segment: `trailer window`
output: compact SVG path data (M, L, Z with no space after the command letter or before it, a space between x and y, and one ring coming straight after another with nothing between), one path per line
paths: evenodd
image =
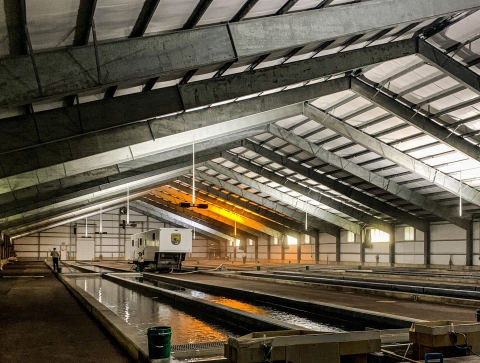
M132 247L134 247L134 240L132 240Z
M139 246L140 245L142 245L142 238L140 238Z

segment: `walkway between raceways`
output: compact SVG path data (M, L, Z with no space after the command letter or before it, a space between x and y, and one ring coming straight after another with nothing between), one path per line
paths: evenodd
M1 324L0 357L0 362L19 363L29 362L42 363L60 362L65 363L120 363L135 362L128 355L74 298L43 262L31 262L25 263L19 262L14 264L5 265L0 273L0 320Z

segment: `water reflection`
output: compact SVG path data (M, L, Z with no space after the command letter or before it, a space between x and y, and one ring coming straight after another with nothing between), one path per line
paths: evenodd
M136 277L138 278L132 278L139 282L163 288L172 291L176 291L193 297L202 299L221 305L259 315L261 315L281 321L317 331L336 332L341 332L345 330L325 323L314 317L304 317L281 310L270 306L266 306L259 304L255 305L237 300L208 294L197 290L188 289L175 285L159 281L146 279Z
M82 288L96 299L99 300L101 295L102 303L129 324L145 334L148 327L159 326L172 326L172 344L179 344L209 342L214 341L225 341L228 335L235 336L235 334L212 324L208 324L182 312L174 309L168 305L156 301L156 297L143 295L97 276L98 277L78 277L74 278L76 284Z

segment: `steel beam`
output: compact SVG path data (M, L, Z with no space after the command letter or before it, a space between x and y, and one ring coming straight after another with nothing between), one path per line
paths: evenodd
M126 194L127 186L132 193L146 191L157 186L162 183L178 177L190 171L192 166L188 166L183 168L174 168L161 174L157 174L148 178L143 179L139 181L130 183L125 183L120 186L94 192L90 194L75 198L66 199L60 202L40 208L17 214L8 216L0 219L0 227L6 225L10 225L14 222L21 222L29 218L36 220L40 220L53 214L58 210L62 210L64 213L81 206L89 205L98 201L104 202L121 196Z
M424 0L420 3L416 0L404 0L400 2L392 0L377 0L353 4L341 7L332 7L301 12L280 16L263 18L240 22L230 25L233 42L239 58L273 52L273 51L297 47L303 45L320 42L331 39L337 39L348 35L352 36L374 30L379 30L396 26L438 17L462 11L472 10L480 7L477 0L458 0L454 2L447 0Z
M205 222L212 226L215 226L225 233L229 231L234 232L234 221L227 219L216 214L210 213L206 210L196 211L192 209L182 208L177 204L150 194L144 198L144 200L160 208L166 208L175 210L175 213L197 219ZM240 232L239 234L246 237L255 239L258 237L268 239L269 235L244 225L237 225L237 233Z
M160 174L191 166L192 164L191 148L182 148L184 149L165 152L150 158L150 164L142 159L128 163L120 164L111 169L101 170L95 170L89 175L82 175L78 178L60 179L60 184L54 183L39 185L35 188L19 191L12 196L13 201L7 199L10 195L6 193L6 201L1 204L0 218L5 218L11 215L28 212L35 209L44 208L57 203L63 203L71 199L79 200L80 198L121 186L126 183L137 183L144 179L150 178ZM238 147L242 143L233 141L217 147L213 144L207 143L213 147L209 149L197 144L196 163L201 163L220 156L222 151L234 147Z
M377 228L387 233L392 233L392 225L380 219L366 213L360 210L350 206L342 202L329 197L317 191L302 185L295 181L292 181L286 177L280 175L238 157L228 152L223 152L222 157L246 169L272 181L284 187L286 187L302 195L312 199L320 203L336 210L372 227Z
M201 18L208 9L208 8L211 4L213 0L200 0L193 11L188 19L182 28L183 30L190 29L191 29L197 25Z
M430 263L431 251L431 236L430 227L428 230L424 232L424 264L427 266L425 267L429 267Z
M333 224L341 228L346 229L355 233L360 234L361 226L356 223L350 221L301 200L281 192L273 188L267 186L255 180L249 178L241 174L228 169L218 164L211 162L206 162L205 166L212 169L217 172L235 180L252 188L266 194L287 204L297 209L307 212L315 217Z
M76 93L95 90L100 86L135 80L142 80L170 73L237 60L226 24L209 27L202 27L197 29L126 40L106 42L81 47L56 49L46 52L37 52L31 57L17 57L0 60L0 106L28 104L39 98L65 96ZM33 68L33 57L38 69L39 84L38 85ZM43 94L39 94L39 86L43 90Z
M296 83L351 70L416 53L416 46L414 40L407 40L340 53L298 62L288 63L274 67L207 80L190 83L175 87L171 87L98 101L35 113L35 115L25 115L2 119L6 132L0 135L0 153L19 148L25 148L43 143L50 142L108 128L116 127L130 123L202 106Z
M305 105L304 114L308 117L318 122L324 126L359 144L368 149L402 167L420 176L434 184L456 195L461 195L463 200L480 206L480 191L467 185L440 171L382 142L371 136L356 129L351 126L336 119L330 115L326 114L317 108L311 105Z
M32 215L7 223L0 223L0 229L6 233L11 234L25 233L38 228L69 220L69 219L84 215L86 213L95 212L99 211L100 207L104 208L125 203L126 199L126 193L122 193L113 198L115 199L109 198L97 199L91 203L83 204L80 203L73 208L54 210L56 211L51 210L37 215ZM141 191L137 194L131 194L131 200L142 195Z
M236 222L237 228L260 238L269 239L267 236L275 236L279 237L283 234L279 231L271 228L260 222L255 221L239 215L234 216L228 212L226 216L223 208L210 204L208 209L191 209L187 208L187 210L223 223L232 227L234 227ZM174 188L158 188L150 194L160 197L176 205L179 201L183 201L187 202L191 200L189 196L177 190L171 190Z
M277 220L273 219L267 219L264 214L260 215L253 213L250 209L241 207L236 203L234 204L223 201L224 197L218 198L212 197L210 193L208 194L196 191L196 201L197 198L230 212L264 225L269 228L280 232L284 234L290 234L295 230L289 227L279 224ZM192 189L185 186L179 183L172 182L167 185L184 193L192 194ZM270 215L274 214L276 218L280 216L270 212L269 211ZM182 180L187 180L184 176ZM298 230L294 232L298 234Z
M469 227L466 232L466 266L473 266L474 237L473 222L474 221L469 221Z
M242 7L235 15L230 21L232 23L236 22L241 21L256 4L259 0L247 0Z
M97 0L80 0L75 29L73 44L73 46L83 46L88 44L89 39L96 7Z
M233 241L233 238L226 234L216 230L216 229L197 222L160 208L156 208L142 200L138 200L131 203L130 206L131 210L135 211L146 216L159 220L166 221L184 228L195 228L205 235L209 237L213 237L215 239L220 239L229 241Z
M420 193L416 192L372 172L350 161L307 141L295 134L275 125L269 125L268 130L272 135L276 136L328 163L336 167L352 174L386 191L407 201L464 229L467 229L468 221L454 217L454 210L442 206L436 202L427 198Z
M187 221L195 222L214 229L219 232L220 232L226 236L234 234L230 232L228 227L221 223L216 223L210 219L202 215L195 213L191 211L187 212L184 208L180 208L179 206L169 202L165 200L158 201L155 197L150 194L146 194L141 200L148 205L153 206L154 208L172 213L178 217L181 217ZM243 237L251 235L242 230L237 231L238 235Z
M122 82L146 79L216 64L223 64L241 58L268 53L355 35L455 13L478 8L478 0L424 0L420 3L416 0L405 0L400 2L392 0L376 0L340 7L335 7L299 12L286 15L262 18L224 25L218 25L147 37L99 43L95 51L94 45L34 53L34 59L38 66L39 85L33 71L33 60L29 57L8 58L0 60L0 106L27 104L44 97L64 96ZM38 92L43 88L43 96Z
M197 170L196 175L203 180L212 185L218 186L223 189L240 197L271 210L299 221L304 221L305 217L304 213L295 210L288 206L281 205L270 200L249 192L225 181L219 179L201 171ZM320 221L315 217L311 222L311 226L323 232L333 235L337 234L338 227L324 221Z
M413 227L422 231L426 231L429 227L429 222L423 220L378 199L361 192L358 190L316 171L316 168L307 168L292 160L252 142L246 141L241 145L268 159L293 171L325 186L332 190L345 196L363 205L388 215L398 220L403 223Z
M143 36L156 10L160 0L143 0L145 1L141 11L129 36L129 38L135 38Z
M4 18L8 40L9 52L10 56L26 55L29 53L28 49L26 31L26 25L25 2L22 0L3 0L3 12L6 18Z
M196 182L195 187L200 193L202 199L209 198L208 201L219 203L227 210L231 205L232 210L237 210L237 213L241 213L241 209L242 209L255 216L256 215L260 216L262 220L267 219L283 226L290 230L301 231L314 237L315 235L311 229L304 231L305 224L294 219L274 212L269 209L262 207L258 203L253 203L238 197L234 197L231 192L226 193L226 190L222 191L217 188L213 188L212 186L208 186L204 183L200 183ZM188 188L179 183L173 182L169 184L186 192L191 189ZM176 179L181 183L190 184L193 182L184 176L183 176ZM297 217L303 218L303 215L298 214ZM223 200L229 203L218 202ZM281 231L281 226L276 228ZM241 207L240 211L236 206ZM210 197L212 195L215 197Z
M107 167L116 164L134 160L192 144L193 138L197 143L257 128L278 120L299 115L303 107L301 103L292 104L288 106L274 109L273 105L283 102L290 103L287 99L274 98L272 103L267 99L246 100L247 104L240 104L236 103L184 114L149 122L145 122L86 136L67 142L53 143L43 147L38 147L30 153L32 157L42 157L42 163L32 159L31 163L20 164L19 168L11 164L18 162L23 152L13 152L8 155L4 154L0 163L9 176L0 178L0 194L28 187L40 183L47 182L86 172L94 168ZM247 106L257 106L258 111L268 109L269 111L251 115L253 109ZM250 116L241 117L246 114Z
M194 130L201 127L203 131L195 131L196 141L201 141L203 136L209 139L213 135L221 133L225 134L271 122L282 117L295 116L297 107L302 107L301 102L344 90L349 89L349 79L341 78L326 82L289 90L246 100L163 118L133 123L126 125L112 125L109 129L97 132L91 131L68 140L64 139L3 154L0 160L0 174L3 170L3 176L26 173L41 168L52 166L51 170L46 168L46 174L54 176L59 174L64 176L72 168L59 165L72 160L84 158L103 153L104 158L113 159L109 154L119 154L120 158L137 158L159 151L159 149L185 143L187 138L192 140ZM175 132L188 132L185 136L171 134ZM100 165L92 160L87 164ZM35 130L34 124L30 124L30 130ZM106 110L99 109L98 112L105 114ZM86 132L86 126L82 119L84 132ZM0 179L0 191L4 187ZM10 123L5 124L6 128L14 124ZM28 140L31 135L23 134ZM46 131L50 129L45 121ZM11 144L6 137L3 141ZM171 138L159 139L169 135ZM139 105L133 105L135 109Z
M391 113L398 117L404 121L431 136L441 142L448 145L457 151L475 160L480 160L480 148L457 135L426 117L396 101L381 92L363 82L355 78L351 78L351 89L355 92L386 111Z
M418 55L424 59L428 64L437 68L457 81L461 84L478 94L480 94L480 75L477 73L464 66L452 57L422 39L418 39Z
M416 41L408 39L403 41L390 43L313 58L301 61L283 64L254 71L244 72L210 80L199 81L184 85L180 87L181 98L186 108L191 108L218 102L285 86L345 72L399 58L416 53Z
M50 229L80 220L84 220L86 217L89 218L92 216L98 215L101 212L98 210L93 212L87 213L80 215L80 214L76 217L70 218L66 220L58 222L52 224L47 222L49 224L46 226L39 226L35 229L28 229L28 232L19 232L15 235L15 239L41 232ZM101 211L105 213L118 208L121 204L111 206Z

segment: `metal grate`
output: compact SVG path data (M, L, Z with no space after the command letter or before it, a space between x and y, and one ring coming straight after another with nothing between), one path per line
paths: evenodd
M193 343L186 344L172 345L171 348L172 351L181 351L196 350L212 348L222 348L223 346L226 342L222 341L215 341L215 342Z

